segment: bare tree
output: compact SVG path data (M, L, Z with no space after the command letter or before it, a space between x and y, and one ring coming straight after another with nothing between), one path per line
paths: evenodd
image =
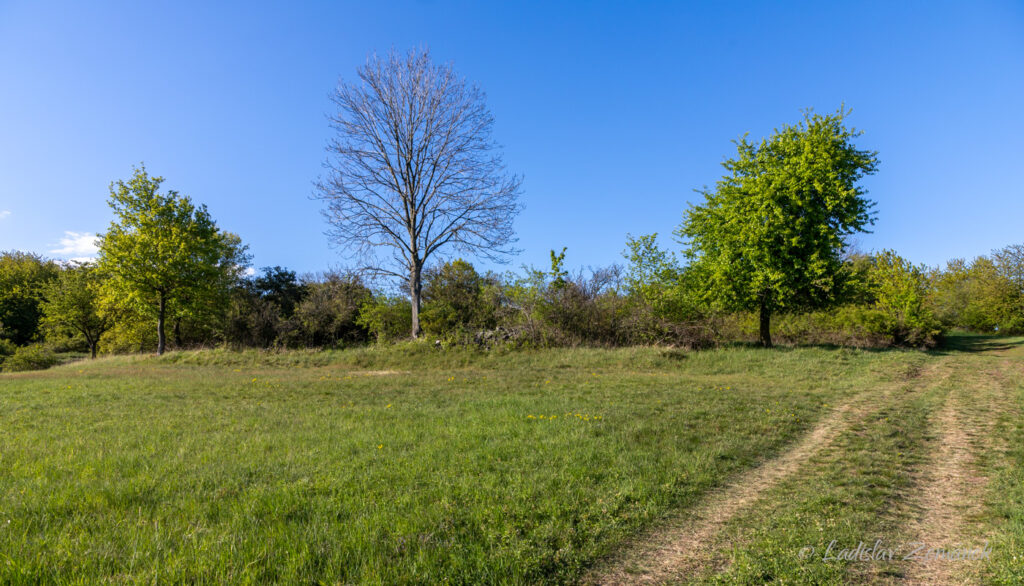
M507 173L497 144L492 139L493 117L486 106L484 92L457 76L449 64L433 64L426 48L401 55L393 51L384 57L373 55L357 71L358 83L341 82L331 98L339 110L329 119L337 134L328 146L327 176L317 183L318 197L328 202L324 214L332 228L330 235L339 247L358 253L365 263L360 269L377 274L407 279L412 307L412 337L420 335L419 316L422 274L427 261L449 252L481 256L500 263L515 253L512 220L522 207L517 203L522 179Z

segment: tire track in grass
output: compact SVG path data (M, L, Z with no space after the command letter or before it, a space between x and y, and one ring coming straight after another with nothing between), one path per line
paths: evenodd
M924 480L911 504L921 513L910 526L911 548L924 547L918 553L926 559L914 559L906 566L903 583L918 585L976 583L983 559L961 559L971 550L981 551L987 540L981 531L985 491L989 481L977 464L981 450L995 450L992 410L1008 399L1000 372L974 370L969 366L961 365L960 372L969 374L967 380L960 381L948 392L943 406L936 415L934 425L937 433L936 448L924 474Z
M648 535L627 546L624 552L611 567L584 578L583 582L589 584L654 584L699 572L714 563L716 555L713 547L720 532L726 525L782 481L793 474L855 422L882 408L897 386L889 385L880 393L861 392L855 398L833 410L793 447L781 455L745 473L722 489L717 490L694 509L681 522ZM906 377L913 379L920 378L924 372L914 367Z

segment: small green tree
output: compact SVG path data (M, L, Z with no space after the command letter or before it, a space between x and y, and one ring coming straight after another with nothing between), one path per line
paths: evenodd
M730 172L719 181L714 191L704 191L705 203L690 207L676 233L688 246L687 256L701 275L703 297L732 309L759 311L761 345L771 347L770 321L772 314L784 310L819 307L832 303L842 291L842 259L847 237L873 223L872 202L865 198L865 190L856 184L863 176L876 172L877 153L856 148L852 140L861 134L843 124L848 112L843 109L824 116L807 111L799 124L784 126L756 145L744 137L736 141L738 155L722 164Z
M195 206L190 198L172 190L164 194L158 192L163 177L149 177L144 166L139 166L129 181L117 181L111 185L109 203L116 217L106 234L100 237L99 266L106 276L107 301L114 304L126 304L156 319L158 355L164 353L166 346L165 324L172 301L178 300L179 312L207 305L208 301L227 297L229 284L237 279L248 262L244 247L235 235L221 231L203 205Z
M89 346L92 358L96 357L100 338L111 325L111 318L100 310L100 291L101 281L96 267L86 264L73 264L63 270L55 280L50 282L43 290L44 301L42 305L43 316L42 323L49 333L60 335L81 335Z
M658 247L656 233L637 237L627 236L627 249L623 254L628 262L625 280L626 289L631 297L650 307L656 317L675 322L680 322L692 319L700 313L699 300L694 298L692 283L696 276L693 271L680 265L675 254Z

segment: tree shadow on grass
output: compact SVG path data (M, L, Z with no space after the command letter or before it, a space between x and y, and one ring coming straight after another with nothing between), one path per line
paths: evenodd
M827 343L781 343L774 346L770 351L781 352L793 351L802 348L813 348L830 351L836 351L850 349L873 353L921 351L934 355L946 355L960 353L1000 352L1015 351L1024 357L1024 337L1016 336L1002 336L964 332L947 334L940 345L934 349L923 350L902 346L851 346ZM737 341L722 345L723 347L761 349L761 345L756 342Z
M940 355L965 352L969 353L992 352L1001 352L1024 349L1024 337L1009 337L964 333L948 334L944 339L942 345L930 352Z

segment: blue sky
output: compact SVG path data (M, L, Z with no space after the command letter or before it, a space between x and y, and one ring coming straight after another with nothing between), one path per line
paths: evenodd
M346 256L328 246L319 202L310 199L330 133L325 117L338 76L350 78L369 52L424 45L486 91L509 168L524 176L524 211L515 223L524 252L510 263L545 266L549 249L567 246L570 267L620 262L626 234L661 233L665 244L697 188L712 184L723 172L719 162L734 152L731 140L746 132L757 138L799 118L802 107L833 111L843 102L854 111L850 123L865 131L859 145L880 151L880 172L865 182L879 214L873 233L858 238L862 249L894 248L909 259L934 265L953 257L969 257L1024 240L1024 107L1024 2L639 2L519 3L475 2L61 2L0 0L0 249L29 250L60 258L86 256L91 235L105 230L112 216L106 202L109 182L130 176L132 165L144 160L149 172L167 177L166 185L207 204L220 225L248 242L256 266L281 265L303 272L346 265Z

